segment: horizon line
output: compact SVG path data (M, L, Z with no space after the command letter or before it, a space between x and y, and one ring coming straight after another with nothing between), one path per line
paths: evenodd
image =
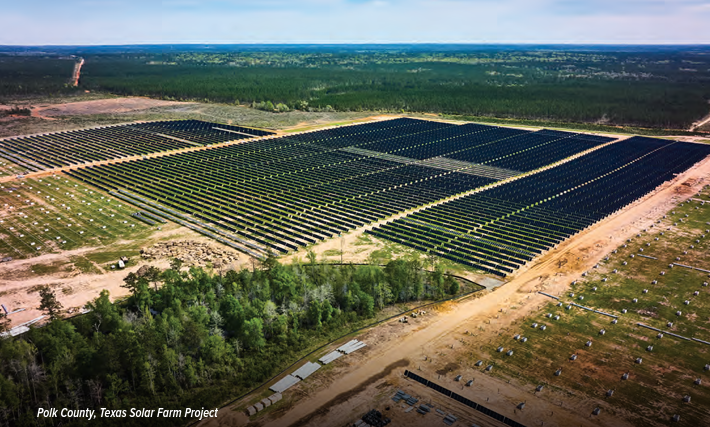
M511 45L532 46L560 45L567 46L692 46L705 46L710 47L710 42L661 43L615 42L529 42L487 42L482 42L163 42L153 43L149 42L141 43L107 44L4 44L0 43L0 47L118 47L143 46L169 46L173 45L188 46L201 46L205 45L226 46L295 46L304 45L327 46L337 46L398 45L414 46L421 45L453 45L474 46L478 45L497 46L507 46Z

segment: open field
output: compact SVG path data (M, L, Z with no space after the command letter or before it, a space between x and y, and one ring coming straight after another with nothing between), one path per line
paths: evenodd
M37 286L48 284L58 291L58 298L71 315L104 290L109 290L114 299L128 295L128 290L121 287L127 274L137 272L142 266L151 265L166 268L173 257L183 258L186 266L203 266L212 265L221 269L238 269L251 264L247 257L197 232L172 222L150 225L132 215L140 209L109 197L100 196L99 190L62 175L62 179L70 182L73 191L75 184L94 193L77 194L83 199L70 198L62 193L49 202L59 203L56 207L39 198L30 207L22 207L22 215L13 215L14 209L2 212L0 224L3 228L2 257L13 257L11 261L0 263L0 301L10 310L25 309L8 317L12 324L16 325L41 316ZM156 244L176 241L204 246L173 251L172 255L142 258L141 251ZM115 268L120 257L128 257L125 269ZM22 190L13 190L13 195Z
M1 159L0 162L0 177L9 176L13 176L24 173L26 169L21 167L16 164L5 159Z
M121 297L128 292L120 287L126 274L137 271L145 262L141 260L140 250L156 242L187 239L191 241L218 244L195 232L171 222L150 224L133 216L139 209L63 174L0 183L0 258L12 257L12 261L0 263L0 300L11 310L22 308L26 310L9 316L14 325L40 316L36 286L50 284L61 290L59 298L67 308L75 311L97 295L103 289L109 289L113 297ZM121 256L129 257L126 270L114 269ZM167 266L169 258L152 262L157 265Z
M349 122L373 116L373 112L314 112L292 111L281 113L267 112L243 106L189 102L165 101L139 97L118 97L102 93L91 93L72 98L47 99L23 98L14 100L6 107L17 105L22 108L29 108L33 111L30 117L19 116L0 118L0 137L5 137L71 130L144 121L174 120L178 119L212 121L228 124L239 124L252 127L271 129L285 129L318 128L336 123Z
M66 250L70 250L85 246L105 246L119 239L141 238L141 234L151 229L149 225L130 215L135 212L134 208L93 188L63 176L56 175L40 179L29 179L2 184L1 228L3 235L0 241L0 252L3 257L23 258Z

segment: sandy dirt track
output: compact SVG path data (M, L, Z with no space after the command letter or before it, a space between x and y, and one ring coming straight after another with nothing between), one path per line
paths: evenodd
M81 69L85 62L86 61L82 58L81 57L80 61L75 64L74 69L72 75L72 84L75 88L76 87L78 86L81 73Z
M279 414L278 418L261 420L258 425L281 427L299 425L330 426L343 425L356 419L360 414L352 412L352 404L340 401L334 408L327 408L331 399L356 387L381 372L384 368L405 358L411 362L408 368L416 369L426 355L434 358L439 367L456 357L456 352L449 350L451 345L456 345L458 335L479 325L487 325L486 332L478 334L475 340L484 344L546 302L546 298L535 292L542 290L554 294L564 291L572 280L601 260L605 254L621 244L630 236L649 226L666 211L679 202L690 197L710 180L710 157L664 185L620 213L610 217L564 242L517 273L508 284L478 299L466 300L454 306L450 312L433 317L430 324L400 338L371 345L365 357L328 384L300 399L288 410ZM594 425L620 426L626 424L618 419L601 415L592 420L578 414L586 412L590 404L581 397L567 399L561 407L559 401L539 400L526 409L526 416L543 420L545 426ZM487 377L487 381L479 383L479 400L496 388L507 398L501 398L498 403L492 402L488 406L508 416L514 417L512 402L530 399L530 394L492 377ZM242 411L220 410L220 417L200 424L206 426L246 425L247 419ZM387 381L396 382L404 371L400 367L387 376ZM350 400L373 400L374 396L356 396ZM373 329L374 333L389 326L384 325ZM505 310L512 305L517 305L517 310ZM252 401L247 398L237 406ZM560 267L562 259L567 262Z

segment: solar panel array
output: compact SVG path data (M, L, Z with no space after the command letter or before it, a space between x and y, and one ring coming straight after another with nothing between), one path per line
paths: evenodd
M607 146L564 164L483 192L466 196L401 218L369 231L373 235L480 269L501 276L510 273L539 254L611 214L623 208L690 167L710 154L710 146L641 137L634 137Z
M123 125L45 134L26 137L8 138L0 141L0 156L9 160L31 171L38 171L59 167L83 164L97 161L122 158L180 149L273 134L273 132L192 120L184 120Z
M306 362L305 364L291 374L293 376L299 378L303 381L305 379L317 371L321 366L320 364L311 362Z
M613 138L550 130L532 131L474 124L456 125L445 123L401 118L190 151L71 170L71 174L140 207L152 215L160 215L202 232L256 257L271 251L285 253L363 226L473 190L481 190L498 181L534 171L533 175L414 213L371 230L372 234L504 277L544 251L645 194L676 173L684 171L707 154L708 146L637 137L590 152ZM0 142L0 155L33 170L207 144L269 134L249 128L190 120L144 123L4 140ZM550 169L557 162L579 154L587 155Z
M194 142L204 145L208 145L221 142L271 135L273 132L257 129L221 124L207 122L196 120L182 120L178 121L163 121L142 123L131 125L132 128L144 130Z
M302 380L292 375L287 375L276 383L269 387L269 389L277 393L282 393Z
M501 422L506 425L513 427L524 427L524 425L501 414L475 402L461 395L424 378L407 370L406 369L404 375L432 389L465 405Z
M535 167L538 156L543 156L545 162L553 162L607 141L577 141L577 133L549 134L474 124L459 125L403 118L300 134L154 158L73 170L72 175L108 190L120 190L123 195L149 199L167 208L191 215L197 221L214 225L258 244L265 251L284 253L415 208L484 186ZM468 152L470 161L463 162L443 155L462 156ZM494 162L517 167L513 169L495 166ZM479 150L487 154L476 157L472 153Z

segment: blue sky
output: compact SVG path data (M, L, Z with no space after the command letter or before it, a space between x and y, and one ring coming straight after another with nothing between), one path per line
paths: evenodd
M199 43L522 43L605 43L660 44L689 43L710 44L710 0L200 0L0 0L2 7L0 18L0 45Z

